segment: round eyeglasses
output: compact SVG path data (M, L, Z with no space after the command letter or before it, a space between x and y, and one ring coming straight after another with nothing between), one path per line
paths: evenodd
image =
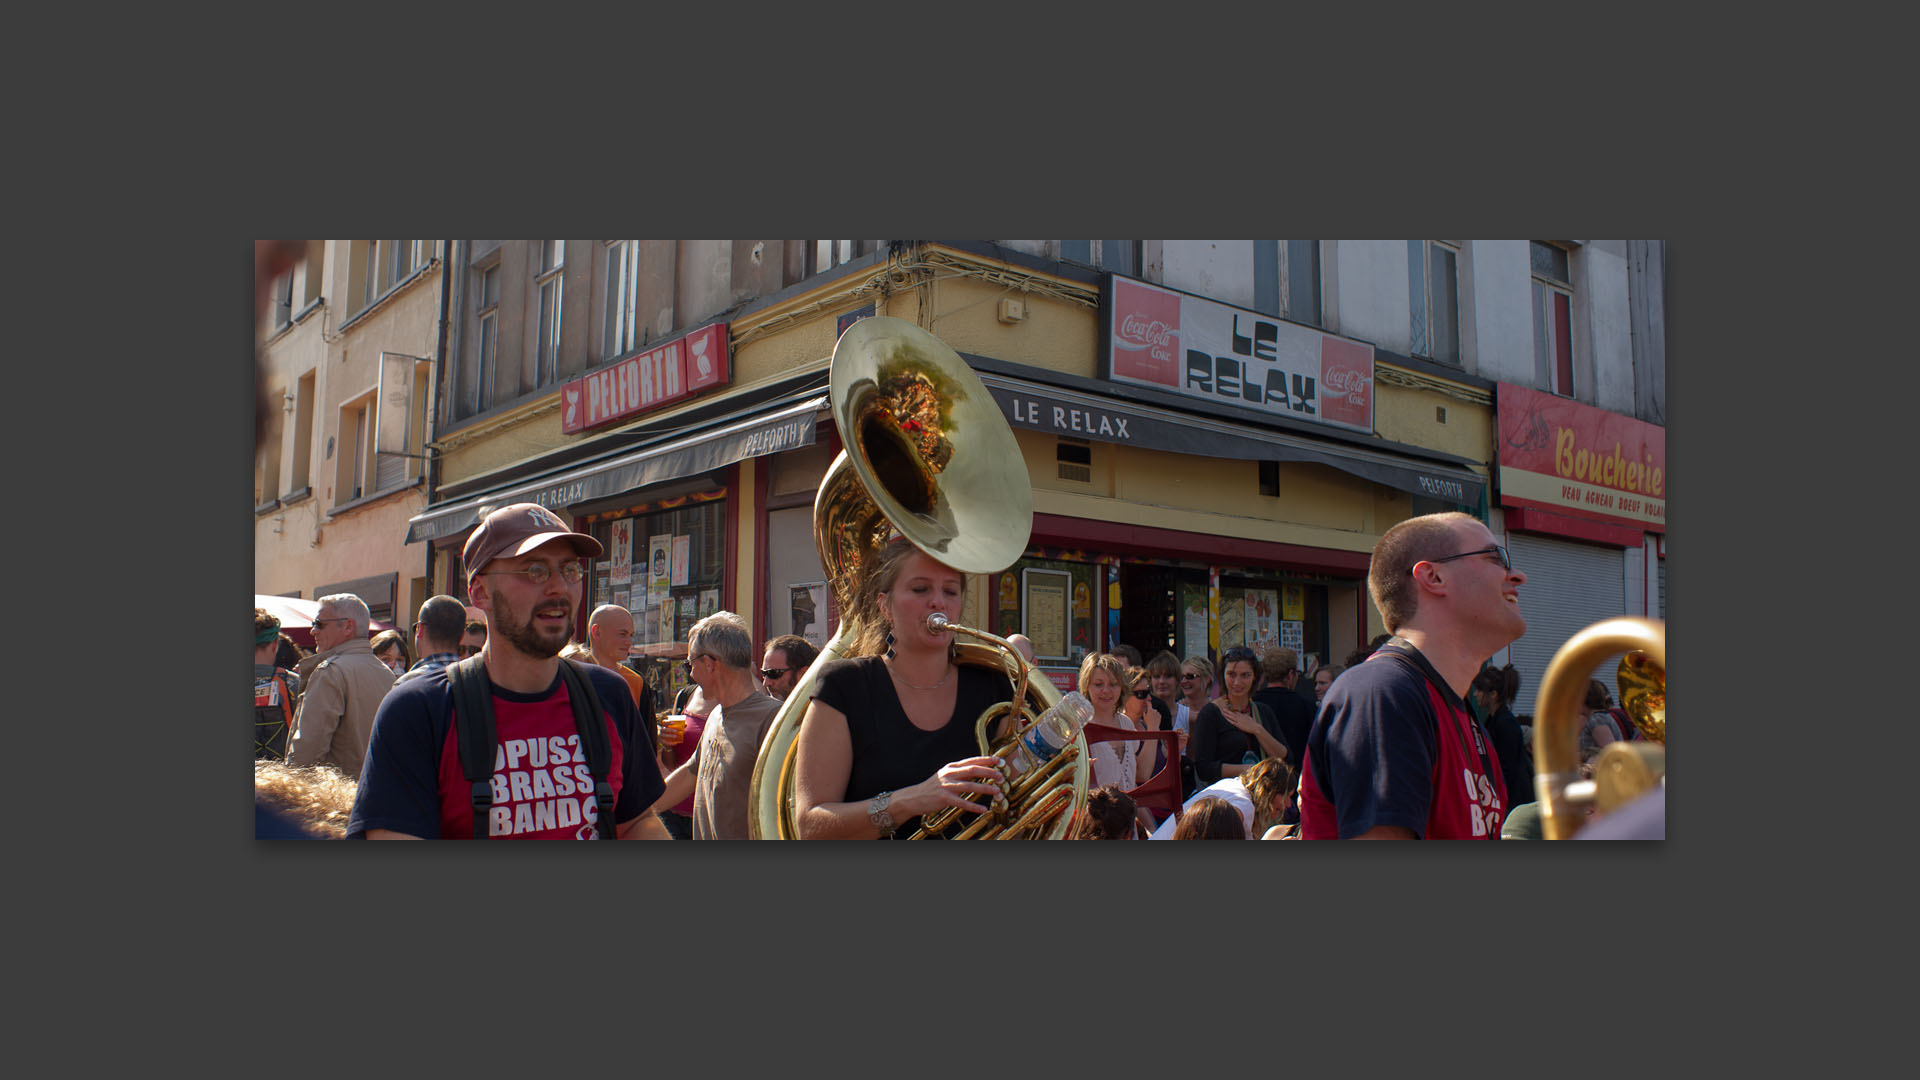
M519 569L482 570L478 576L484 576L490 574L509 574L522 576L535 585L542 585L551 579L555 569L544 563L537 562ZM557 570L566 583L573 584L580 582L585 574L582 564L576 560L560 563Z

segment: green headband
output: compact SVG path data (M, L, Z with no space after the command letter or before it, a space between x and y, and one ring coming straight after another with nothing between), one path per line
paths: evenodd
M279 626L277 624L256 634L255 643L257 647L266 645L276 641L279 635Z

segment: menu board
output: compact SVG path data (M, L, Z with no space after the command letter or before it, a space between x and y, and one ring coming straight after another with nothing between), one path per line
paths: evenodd
M1032 640L1037 657L1064 658L1068 656L1069 633L1068 604L1071 576L1065 572L1029 568L1023 571L1025 594L1024 612L1025 634Z

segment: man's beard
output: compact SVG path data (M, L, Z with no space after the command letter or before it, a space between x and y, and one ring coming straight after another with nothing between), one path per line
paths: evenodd
M555 658L568 643L571 635L563 628L555 640L544 640L533 627L533 611L554 602L542 601L531 608L524 619L519 618L499 592L495 590L490 593L494 610L490 618L489 634L503 638L518 650L534 659L541 660ZM571 602L562 600L567 607L571 616Z

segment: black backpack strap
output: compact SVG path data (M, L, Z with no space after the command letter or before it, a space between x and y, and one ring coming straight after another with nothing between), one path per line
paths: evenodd
M577 662L561 658L561 675L566 684L570 703L595 785L595 794L598 810L597 832L601 839L615 839L614 798L610 782L611 752L602 702L583 669Z
M491 698L491 686L481 657L476 656L450 664L447 668L457 733L458 750L463 774L470 783L475 839L488 839L497 736Z

